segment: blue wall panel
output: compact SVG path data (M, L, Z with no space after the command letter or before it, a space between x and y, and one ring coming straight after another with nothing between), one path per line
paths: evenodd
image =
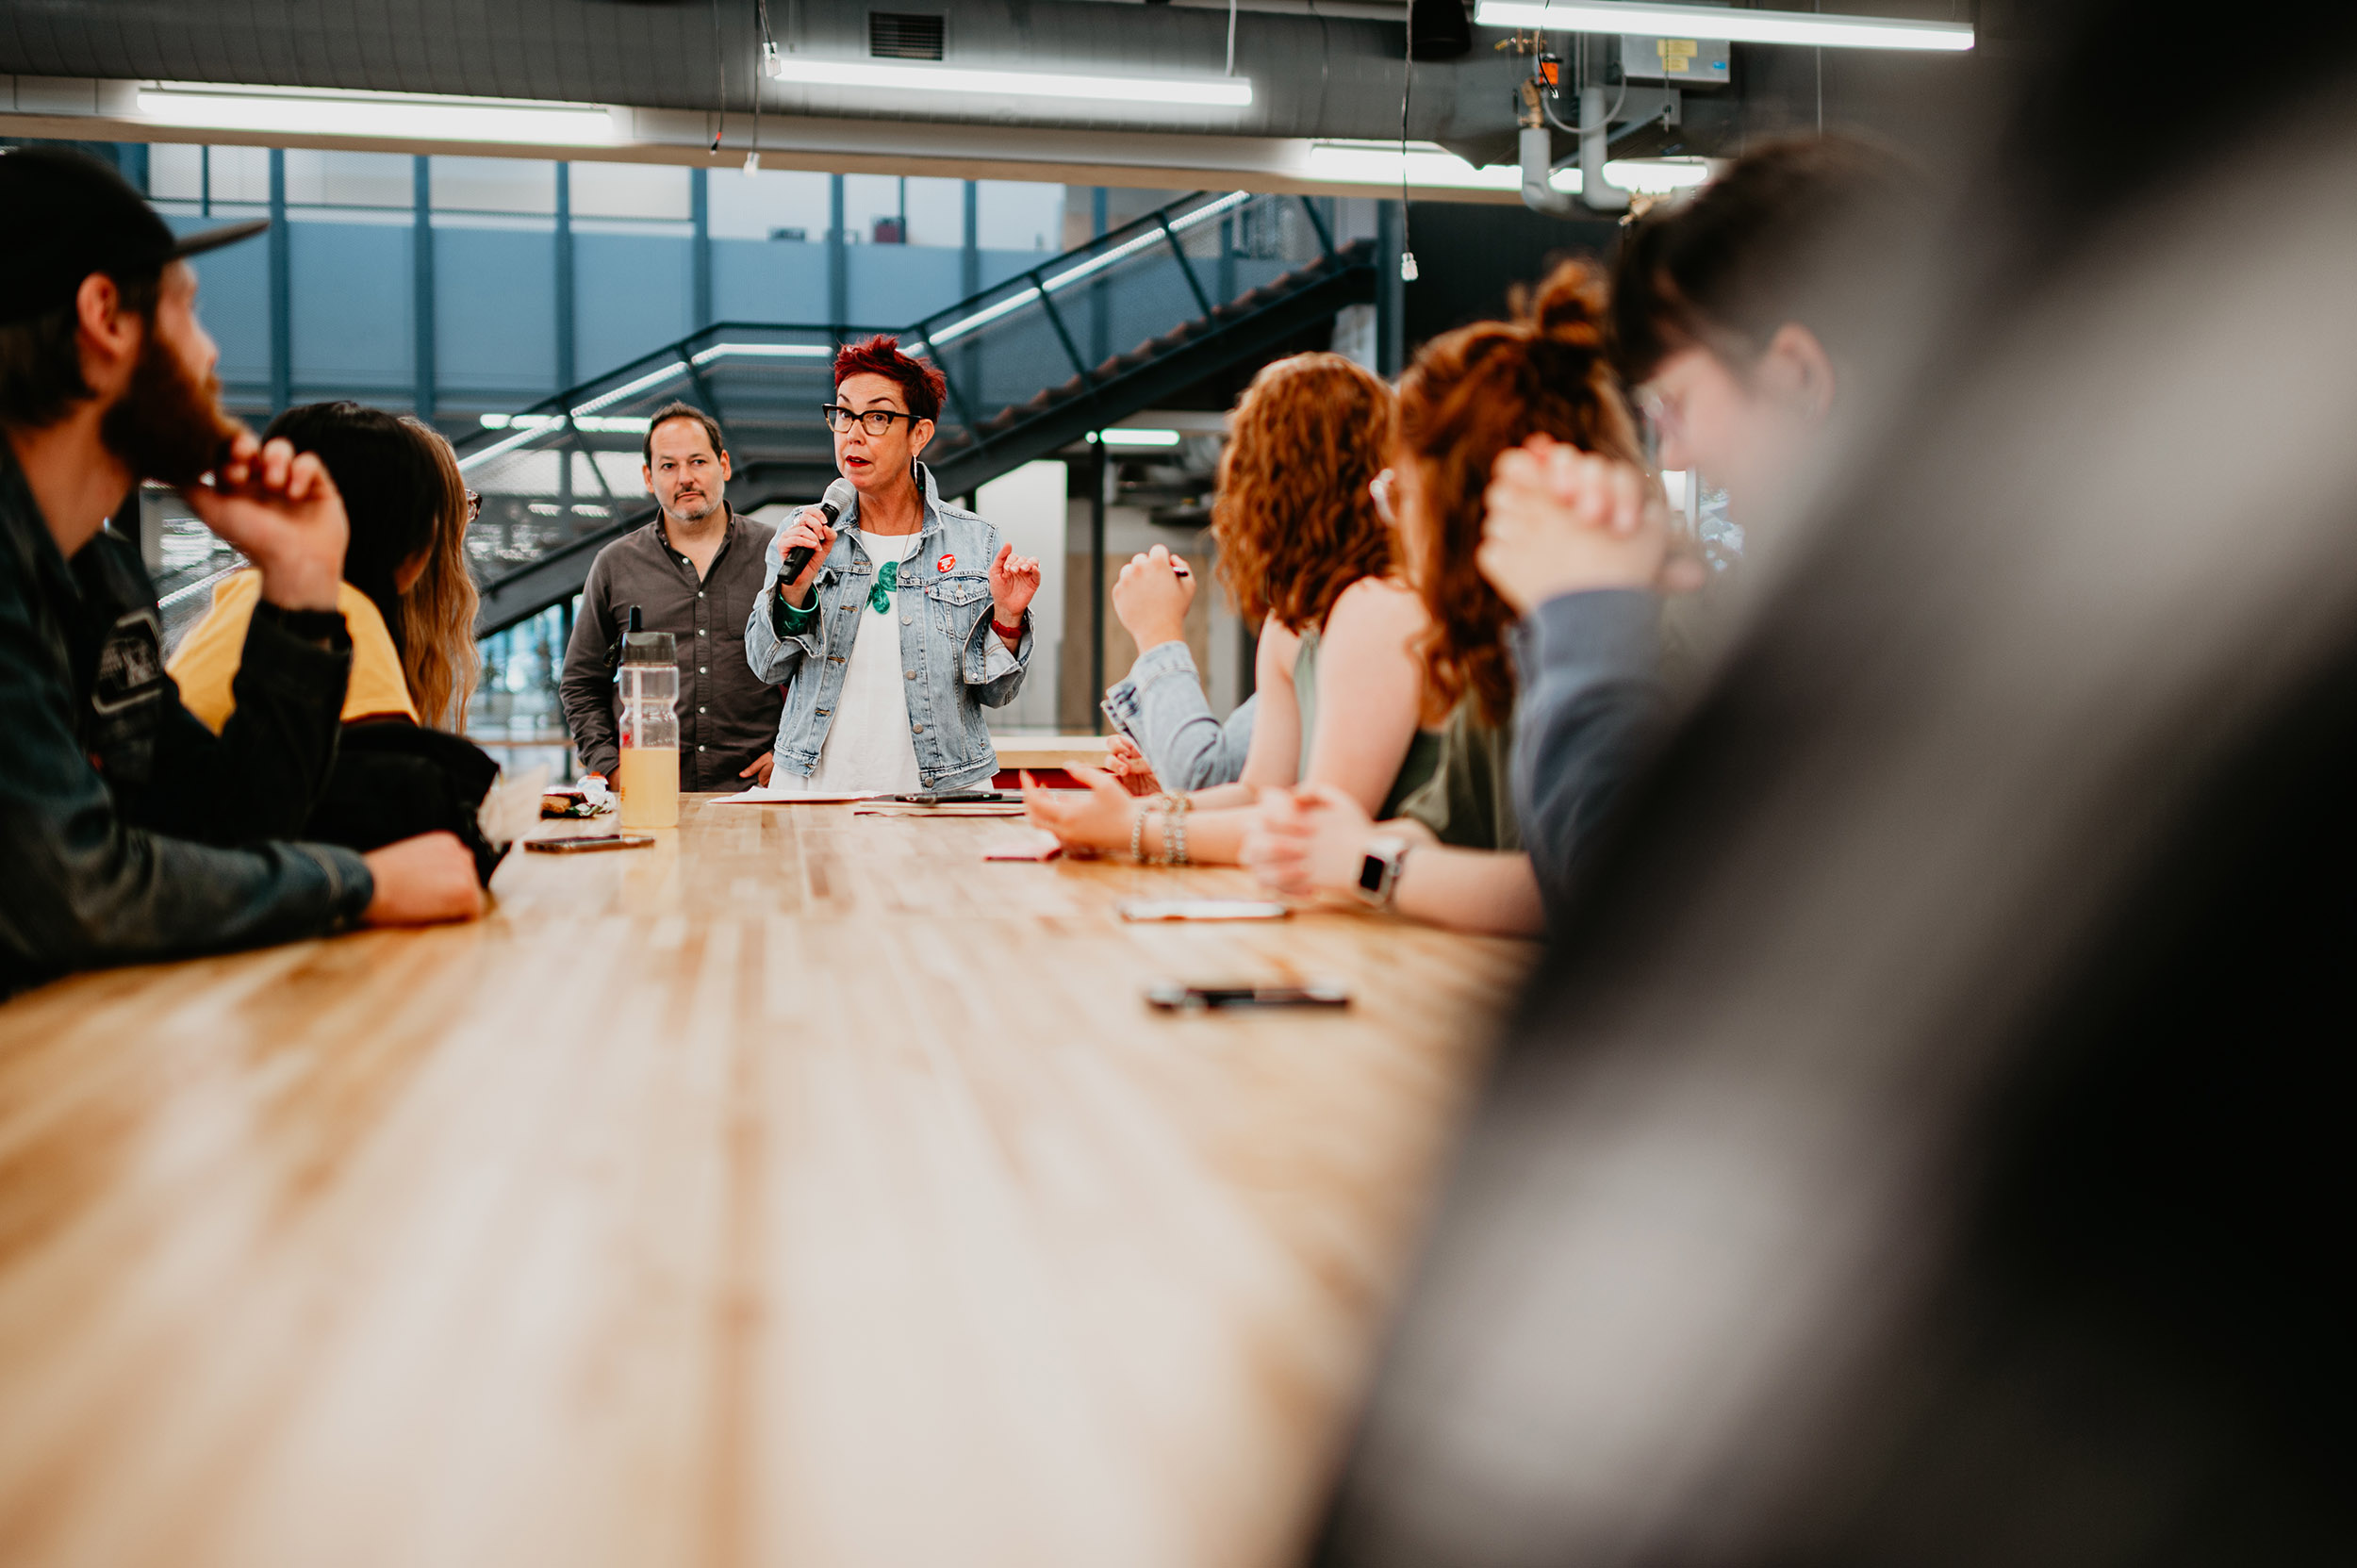
M225 385L267 392L271 365L268 247L260 237L204 254L191 261L199 279L198 311L200 321L221 349L218 372ZM173 217L167 222L180 235L223 226L222 219Z
M414 395L414 273L409 226L295 221L289 224L289 272L291 283L292 372L297 402L325 393L372 397L393 406L408 407Z
M773 240L715 239L712 243L714 317L717 321L824 324L827 311L827 247L822 243Z
M849 321L852 324L896 327L906 325L957 302L960 297L961 253L955 249L897 245L858 245L846 247Z
M573 238L576 261L577 371L585 381L686 336L693 329L692 241L684 238L576 232Z
M553 232L443 226L435 230L437 370L440 393L464 407L481 404L513 410L556 392L555 236Z

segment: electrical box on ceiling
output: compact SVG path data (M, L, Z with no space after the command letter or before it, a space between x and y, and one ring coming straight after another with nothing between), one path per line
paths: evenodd
M1621 36L1621 60L1623 75L1629 80L1655 81L1697 88L1722 86L1730 82L1730 45L1728 41L1637 35Z

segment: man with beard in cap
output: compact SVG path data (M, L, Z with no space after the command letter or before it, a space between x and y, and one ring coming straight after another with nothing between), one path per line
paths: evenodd
M349 525L327 471L282 440L264 446L219 407L215 347L194 316L195 275L184 257L267 228L255 222L180 239L112 170L78 154L26 149L0 156L0 210L13 238L0 252L0 996L73 969L256 946L370 924L407 924L472 917L482 907L472 857L451 834L423 834L364 856L331 846L283 841L307 817L333 764L351 644L336 602ZM142 478L176 486L202 520L260 569L263 584L237 682L238 714L217 738L185 710L162 665L158 606L134 544L106 526L107 517Z

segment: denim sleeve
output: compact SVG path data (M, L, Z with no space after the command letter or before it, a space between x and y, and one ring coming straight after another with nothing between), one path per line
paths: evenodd
M1173 640L1151 647L1140 654L1127 678L1108 689L1104 701L1109 716L1135 741L1164 787L1175 791L1201 789L1240 778L1253 721L1244 704L1229 721L1241 734L1232 735L1213 716L1186 643Z
M74 726L74 698L54 652L19 593L0 591L0 733L10 736L8 767L0 769L0 994L81 968L259 946L338 931L354 923L373 895L372 879L358 854L323 845L274 842L236 849L210 847L130 827L119 814L107 786L84 755Z
M960 661L964 683L973 688L979 705L991 708L1002 707L1014 701L1025 680L1035 642L1034 621L1028 608L1024 613L1017 648L1010 652L993 629L993 612L986 608Z
M799 610L786 603L777 590L781 563L773 553L768 555L762 587L748 619L744 639L746 658L754 676L767 685L783 685L790 683L803 659L822 655L824 628L820 605L821 588L831 569L823 569L812 585L806 604Z
M1569 888L1575 863L1667 704L1661 679L1657 597L1643 590L1600 590L1561 596L1538 606L1514 632L1521 687L1511 757L1511 797L1541 891L1550 907L1558 905Z

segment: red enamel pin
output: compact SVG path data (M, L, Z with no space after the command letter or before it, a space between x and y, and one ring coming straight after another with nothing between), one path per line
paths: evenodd
M955 553L945 553L936 560L935 569L937 573L947 573L954 569L956 562Z

